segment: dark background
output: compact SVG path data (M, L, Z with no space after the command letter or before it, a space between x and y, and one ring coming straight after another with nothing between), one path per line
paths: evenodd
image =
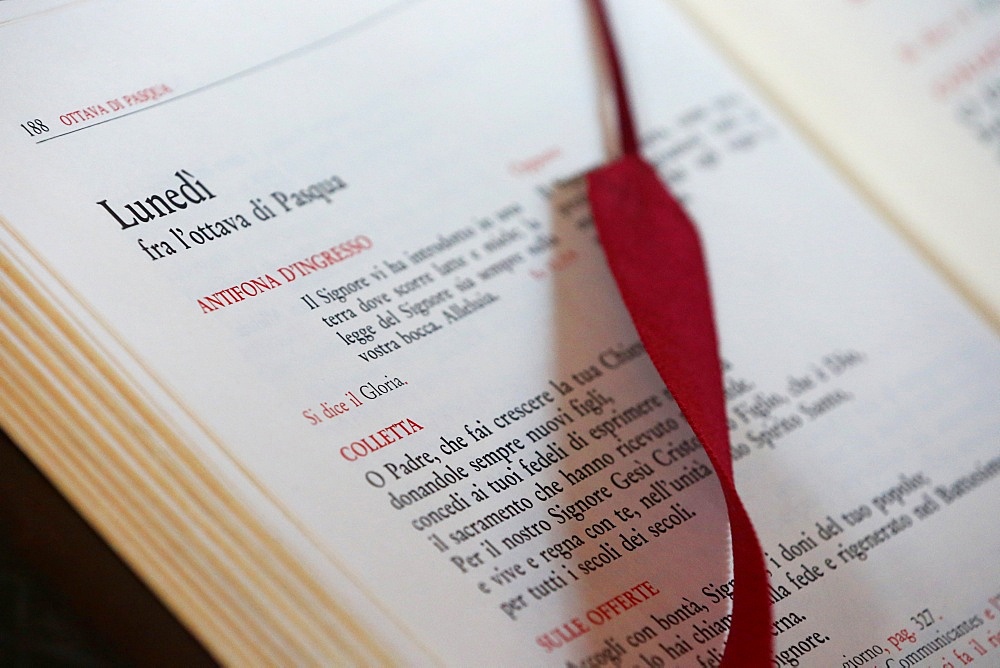
M0 666L214 666L211 657L64 499L19 449L0 431Z

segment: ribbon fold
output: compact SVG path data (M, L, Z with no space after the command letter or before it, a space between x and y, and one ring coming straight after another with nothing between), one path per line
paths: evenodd
M735 587L732 616L722 667L772 665L771 602L763 550L735 487L724 396L722 372L705 260L696 227L640 153L630 106L606 11L601 0L589 0L604 45L617 105L622 158L587 175L588 196L597 231L617 286L650 358L703 447L715 469L727 505L732 541Z

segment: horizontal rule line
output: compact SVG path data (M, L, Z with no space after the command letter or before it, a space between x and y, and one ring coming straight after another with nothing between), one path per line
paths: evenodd
M117 120L179 100L254 74L305 54L331 45L354 33L360 32L395 15L407 7L423 0L400 0L399 2L351 25L310 43L225 77L171 97L122 114L37 140L35 144L40 144Z

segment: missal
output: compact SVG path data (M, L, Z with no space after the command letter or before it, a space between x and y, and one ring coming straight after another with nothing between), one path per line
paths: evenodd
M4 387L0 424L223 664L719 666L725 648L735 591L726 510L716 472L653 367L623 307L595 233L582 176L613 158L591 18L581 2L524 3L393 0L361 3L199 3L183 0L168 6L96 2L73 3L0 25L5 103L0 114L0 329ZM950 283L964 270L934 246L915 253L902 214L863 185L873 162L858 170L807 131L793 103L760 91L715 48L719 35L672 4L652 0L611 6L644 154L697 223L705 246L719 333L735 481L768 557L776 667L989 665L1000 660L1000 535L994 513L1000 494L1000 342L983 299L971 304ZM968 157L943 143L939 162Z

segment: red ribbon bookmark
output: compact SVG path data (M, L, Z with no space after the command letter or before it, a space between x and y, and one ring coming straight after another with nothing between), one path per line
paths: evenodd
M588 195L597 230L613 275L646 350L715 468L727 505L732 540L735 586L731 626L721 666L772 666L771 602L763 551L752 524L735 488L725 409L722 372L706 267L697 229L661 181L653 168L641 157L621 68L602 0L589 0L603 41L616 98L623 157L587 175Z

